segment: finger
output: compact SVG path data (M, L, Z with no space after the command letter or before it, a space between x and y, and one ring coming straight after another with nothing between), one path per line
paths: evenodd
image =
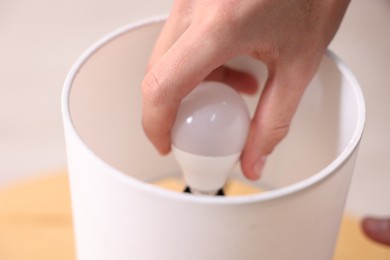
M226 67L227 66L220 66L208 75L205 80L222 82L236 89L237 91L248 94L255 94L258 89L258 85L256 79L251 75L247 73Z
M365 218L362 223L362 228L365 234L371 239L377 242L390 246L390 219L369 218Z
M191 11L191 5L192 1L186 1L176 0L160 34L155 44L154 48L150 57L147 70L152 67L155 62L160 59L163 54L169 49L186 30L190 24L192 16Z
M245 176L250 179L255 180L259 178L263 169L267 157L273 150L276 145L285 137L288 132L292 118L295 112L306 87L312 77L317 66L311 66L312 69L299 69L297 65L292 65L286 66L278 65L278 67L269 69L269 76L260 99L254 116L252 120L246 145L243 152L241 160L241 166ZM316 65L319 61L314 63Z
M142 120L144 129L146 134L150 140L163 155L170 151L170 131L175 119L176 113L181 100L184 97L211 72L231 57L226 56L225 51L221 48L217 38L198 28L190 26L172 46L153 66L146 75L142 83L143 101L143 116Z

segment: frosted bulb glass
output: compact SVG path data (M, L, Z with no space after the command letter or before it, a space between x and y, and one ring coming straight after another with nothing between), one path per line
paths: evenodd
M182 169L185 181L195 193L201 193L212 194L224 186L229 173L238 160L245 144L249 128L250 119L247 107L240 95L232 88L222 83L209 81L200 84L188 95L181 102L172 131L172 149Z

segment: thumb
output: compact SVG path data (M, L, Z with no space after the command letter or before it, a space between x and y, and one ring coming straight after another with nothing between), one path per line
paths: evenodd
M171 128L174 122L177 110L181 100L189 93L211 72L222 64L228 59L221 48L217 38L202 31L195 27L190 26L154 64L146 74L142 83L143 105L142 123L147 136L156 147L160 153L165 154L170 151L171 136Z
M245 176L250 179L255 180L259 178L265 163L267 156L272 152L274 148L287 134L294 114L297 108L306 87L313 75L317 66L313 66L308 70L296 65L285 66L278 64L278 66L273 68L269 66L269 75L252 120L246 145L241 158L241 166Z
M377 242L390 246L390 219L367 218L366 218L365 218L362 223L362 227L364 232L368 237Z

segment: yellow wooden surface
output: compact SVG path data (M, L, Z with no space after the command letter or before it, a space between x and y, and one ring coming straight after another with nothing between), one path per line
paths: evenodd
M0 190L0 260L75 260L75 255L69 196L68 182L66 174L57 174L14 185ZM349 217L344 217L334 260L390 260L390 249L367 240L361 233L357 220ZM232 193L241 192L245 186L238 184L230 187ZM178 188L178 184L169 181L162 184Z
M68 186L68 182L66 174L59 174L22 183L0 190L0 260L68 260L75 259L74 254L74 246Z

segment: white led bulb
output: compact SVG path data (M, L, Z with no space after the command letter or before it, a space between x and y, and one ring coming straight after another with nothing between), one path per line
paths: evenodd
M239 159L240 155L245 144L249 128L250 120L249 113L246 104L238 93L230 87L222 83L208 81L200 84L188 95L181 102L172 131L172 150L183 172L185 182L190 188L192 193L197 194L208 194L213 195L225 185L228 175Z

